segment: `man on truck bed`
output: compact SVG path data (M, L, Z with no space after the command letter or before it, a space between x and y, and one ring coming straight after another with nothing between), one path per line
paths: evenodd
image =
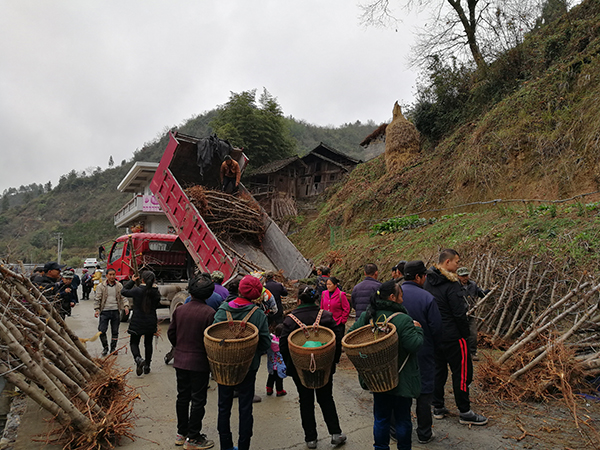
M239 165L236 161L232 159L230 155L226 155L220 169L220 175L222 186L222 191L229 193L236 193L240 182L241 172Z

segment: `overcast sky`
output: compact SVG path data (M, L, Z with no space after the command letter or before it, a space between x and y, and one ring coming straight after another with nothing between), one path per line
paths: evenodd
M415 16L405 18L398 30L366 28L359 23L360 11L356 0L51 0L0 0L0 142L3 148L0 169L0 194L5 188L51 181L55 186L61 174L97 166L106 168L111 154L117 164L168 128L228 101L230 93L265 88L279 101L285 115L323 126L370 120L380 123L390 119L394 102L412 103L417 72L409 67L407 58L413 39Z

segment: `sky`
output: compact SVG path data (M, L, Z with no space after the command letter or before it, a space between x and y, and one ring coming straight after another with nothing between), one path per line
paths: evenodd
M99 166L105 170L111 155L117 164L169 128L227 102L231 93L266 88L278 101L285 115L320 126L339 126L349 122L373 120L377 124L390 120L394 101L406 104L413 102L417 70L409 65L408 58L418 17L399 10L402 21L395 29L361 26L358 2L345 0L65 0L0 0L0 137L2 160L0 164L0 193L10 187L51 181L55 187L60 176L74 169L80 172Z

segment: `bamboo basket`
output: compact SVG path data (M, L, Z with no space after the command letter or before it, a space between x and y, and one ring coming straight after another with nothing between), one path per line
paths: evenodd
M291 357L301 382L306 388L313 389L317 389L326 385L329 379L334 361L336 344L335 334L327 327L308 327L300 328L292 332L288 338L288 344ZM307 340L323 342L323 346L314 348L310 348L302 347Z
M204 342L212 374L216 382L221 385L232 386L240 384L245 378L255 354L259 338L257 327L251 323L235 320L230 320L211 325L204 331Z
M342 340L342 346L346 354L371 392L384 392L394 389L398 384L399 379L398 372L398 338L395 326L391 323L387 323L388 329L387 333L369 324L359 328L346 335Z

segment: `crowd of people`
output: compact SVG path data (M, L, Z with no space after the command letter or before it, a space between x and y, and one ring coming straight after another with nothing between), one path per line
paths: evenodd
M267 395L285 396L284 379L290 376L298 392L300 417L307 449L317 448L317 426L315 414L315 398L323 414L332 445L343 445L348 438L342 431L333 394L333 378L342 352L341 343L343 335L370 323L393 322L399 339L398 351L399 381L397 387L387 392L373 393L373 436L375 449L389 449L390 438L396 439L399 449L410 449L412 430L411 409L414 398L416 403L416 434L419 442L425 444L434 440L433 419L443 419L450 414L445 402L445 385L450 374L460 424L485 425L489 420L471 409L469 390L473 377L473 361L477 356L477 335L474 320L467 315L469 306L488 293L469 278L469 268L460 267L460 255L455 250L447 249L441 252L436 263L427 269L423 261L401 261L391 269L391 279L382 283L377 264L369 263L364 266L364 278L347 294L329 267L318 267L314 277L298 281L297 307L286 313L281 299L289 293L272 272L252 274L230 280L225 288L223 272L200 273L188 282L189 296L185 303L174 311L167 335L173 348L164 359L168 364L172 358L176 374L177 394L176 404L177 426L175 444L187 449L208 449L215 445L201 430L206 408L210 369L203 338L205 329L215 323L230 320L246 320L259 329L259 341L249 371L238 386L218 385L218 414L217 427L221 450L249 449L253 430L253 403L261 400L254 391L262 354L267 354L268 377L265 382ZM131 315L128 328L131 352L138 377L150 373L153 349L152 342L158 326L156 310L159 306L160 298L153 272L147 271L123 284L116 280L116 272L111 268L93 284L93 275L85 273L80 281L72 269L50 261L31 279L40 289L54 297L60 315L65 318L77 303L77 285L81 284L85 300L94 289L94 308L104 355L117 351L121 314ZM302 384L290 352L288 338L298 327L311 326L316 322L334 332L336 339L335 356L327 384L317 389L309 389ZM236 396L239 403L239 436L236 447L230 425L233 400ZM346 328L353 308L356 314L354 324ZM142 335L144 339L144 356L139 352ZM110 326L110 347L107 333Z

